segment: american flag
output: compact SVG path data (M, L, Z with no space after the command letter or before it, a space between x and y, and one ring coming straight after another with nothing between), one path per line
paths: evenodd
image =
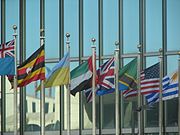
M11 40L11 41L4 43L6 44L1 44L0 47L0 58L10 57L14 57L14 40Z
M146 94L155 92L159 92L159 70L160 68L159 63L156 64L148 68L141 72L141 84L140 82L141 88L141 94Z
M114 57L112 58L107 61L102 65L99 68L96 72L97 72L97 87L96 94L98 95L102 95L114 92L115 87L114 82ZM92 89L87 89L89 90L85 90L85 94L88 102L90 102L92 99Z
M159 91L159 67L160 69L159 64L158 62L157 64L155 64L151 66L148 68L147 68L141 72L141 79L140 83L141 93L142 94L146 95L152 93L158 93ZM123 92L123 96L126 98L130 97L137 96L137 90L126 90Z

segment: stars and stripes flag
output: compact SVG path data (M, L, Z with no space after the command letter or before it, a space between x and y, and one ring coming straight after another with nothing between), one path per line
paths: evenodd
M102 65L99 68L96 72L97 72L97 78L96 83L97 81L97 86L96 95L101 95L108 94L114 92L115 88L114 81L115 78L114 73L114 59L115 61L114 57L112 58L107 61ZM92 88L89 88L84 91L85 93L85 97L86 95L87 102L91 102L92 100Z
M152 93L158 93L159 91L159 66L160 68L159 63L157 63L147 68L141 72L141 80L140 82L141 94L146 95ZM127 90L123 91L123 96L126 98L137 96L137 90Z

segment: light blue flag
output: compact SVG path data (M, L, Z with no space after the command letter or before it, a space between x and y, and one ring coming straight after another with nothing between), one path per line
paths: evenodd
M0 75L15 75L15 69L14 54L14 40L8 42L4 44L1 44L0 46Z
M15 67L14 58L12 57L9 57L5 58L0 58L0 75L14 75L15 73Z

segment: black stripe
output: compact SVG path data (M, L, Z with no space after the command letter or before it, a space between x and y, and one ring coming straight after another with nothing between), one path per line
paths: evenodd
M26 60L19 66L17 67L20 68L24 66L32 61L37 58L40 53L44 50L44 45L43 45L36 51Z
M39 63L35 65L34 66L31 71L31 73L32 73L37 70L43 67L45 67L45 63L44 62L40 62L42 63ZM20 80L25 78L29 75L26 73L24 74L18 75L17 79Z
M120 82L121 81L128 84L130 88L135 89L137 88L137 85L135 81L131 78L125 75L124 75L120 78Z
M70 91L70 92L74 97L76 94L76 93L90 88L92 87L92 77L88 80L84 81L77 86L77 87Z

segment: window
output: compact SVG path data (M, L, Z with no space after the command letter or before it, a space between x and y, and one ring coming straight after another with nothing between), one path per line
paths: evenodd
M35 113L36 111L36 103L34 102L32 102L32 112Z
M49 111L49 103L45 103L45 113L48 113Z

